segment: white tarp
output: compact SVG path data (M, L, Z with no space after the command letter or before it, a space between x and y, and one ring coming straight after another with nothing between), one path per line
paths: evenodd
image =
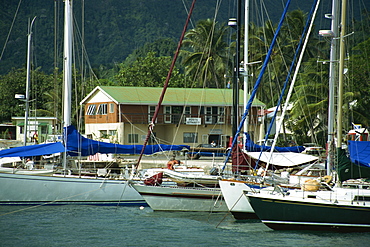
M289 152L279 153L274 153L273 152L272 157L270 152L247 152L247 156L248 155L254 159L260 159L262 162L271 164L272 165L288 167L295 166L312 162L318 160L318 157L311 155L306 154ZM268 162L269 160L270 159L270 162Z
M21 161L20 157L3 157L5 158L0 158L0 165L10 163L17 162Z

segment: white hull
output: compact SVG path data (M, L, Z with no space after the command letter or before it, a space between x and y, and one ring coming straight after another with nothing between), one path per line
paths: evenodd
M254 211L246 197L244 195L244 191L252 192L251 188L244 182L236 180L220 180L219 183L225 201L229 211L232 213L235 219L240 220L254 218L256 218Z
M50 175L54 173L54 170L52 169L38 169L34 170L20 169L14 168L0 167L0 173L9 173L14 174L31 175Z
M189 211L212 212L227 212L228 210L221 193L221 190L217 188L201 188L179 187L151 186L147 186L139 184L133 184L133 186L142 196L150 207L155 211Z
M0 173L0 205L42 204L50 204L54 205L73 204L109 205L145 205L145 202L138 192L123 180L114 180L90 178L66 177L31 175L10 174Z

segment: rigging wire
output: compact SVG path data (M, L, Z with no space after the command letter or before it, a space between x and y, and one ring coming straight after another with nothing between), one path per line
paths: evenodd
M6 48L6 46L8 42L10 35L14 25L14 23L18 14L18 13L22 0L19 0L19 2L15 13L13 19L12 23L7 36L6 40L4 44L4 46L0 55L0 61L1 61Z

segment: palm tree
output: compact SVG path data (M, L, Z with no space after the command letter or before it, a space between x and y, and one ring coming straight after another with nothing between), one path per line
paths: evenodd
M198 87L220 87L228 66L231 62L228 56L228 46L226 42L227 26L219 24L213 20L208 19L199 21L194 29L189 30L185 35L183 43L184 50L180 51L184 58L184 62L186 74L191 76L196 82Z

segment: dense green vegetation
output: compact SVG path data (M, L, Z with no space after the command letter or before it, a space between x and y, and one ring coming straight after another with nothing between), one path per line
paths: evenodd
M79 125L82 113L78 104L96 85L139 86L161 87L166 78L183 24L186 16L177 4L170 4L166 1L146 1L145 4L139 1L125 1L124 7L116 8L120 1L101 1L99 5L85 6L86 26L90 27L84 38L80 35L75 36L74 89L73 123ZM186 33L180 55L171 78L170 87L211 87L224 88L231 79L235 49L235 32L225 24L226 14L215 21L207 17L191 23ZM316 141L324 146L327 124L328 65L317 61L329 60L329 41L311 34L292 100L294 104L288 123L299 143ZM55 39L56 51L52 45L46 45L46 41L53 44L54 28L46 19L53 11L53 6L45 6L34 30L31 100L32 115L61 117L61 91L62 83L61 54L62 48L61 41L62 33ZM351 55L345 64L349 71L346 75L345 86L345 129L349 129L352 122L369 126L370 113L366 110L370 107L369 96L369 87L370 65L368 61L370 51L369 18L364 14L364 19L350 23L348 30L356 32L348 38L346 44L347 53ZM275 106L306 21L306 13L300 9L288 13L257 96L263 102L269 107ZM20 101L14 98L15 93L24 93L26 72L20 61L25 59L14 58L20 55L27 46L14 38L15 33L21 34L20 30L16 30L12 35L0 63L7 61L6 66L0 66L0 103L0 122L10 121L11 117L25 115ZM262 22L251 22L249 28L249 61L263 61L277 25L277 21L270 20ZM249 67L251 86L255 82L262 64L257 63ZM194 15L205 16L215 10L204 4ZM76 15L76 34L81 33L81 18ZM57 14L62 10L62 4L56 0L55 7ZM40 42L40 29L47 34L44 42ZM157 14L164 9L169 9L169 16ZM82 43L86 44L85 50L88 54L76 52L82 48ZM168 21L175 16L183 21L175 22ZM57 26L56 32L61 33L63 28ZM7 2L6 7L11 8L15 6ZM105 14L97 15L102 8ZM30 9L38 7L34 2ZM9 54L9 50L15 50L14 54ZM244 47L241 47L241 61ZM28 17L31 12L22 14ZM140 12L136 6L141 6ZM77 5L75 10L82 7Z

